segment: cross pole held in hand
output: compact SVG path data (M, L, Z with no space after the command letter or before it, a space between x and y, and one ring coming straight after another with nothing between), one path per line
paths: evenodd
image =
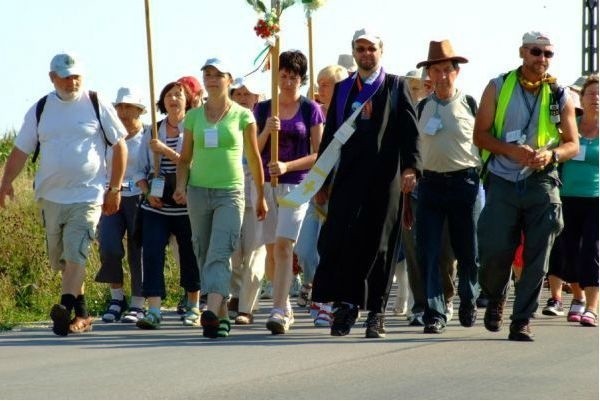
M272 117L279 117L278 87L279 67L279 60L280 42L279 35L275 35L275 43L272 47L270 52L271 56L272 87L271 108ZM270 135L271 154L271 158L270 162L278 162L278 156L279 134L278 130L273 130ZM280 15L280 9L281 5L279 0L271 0L271 8L276 10L277 15ZM271 176L270 179L272 187L277 187L278 183L278 177Z
M151 127L152 139L157 139L156 107L154 87L153 64L151 32L150 17L150 0L145 0L145 12L146 34L147 43L148 65L149 78L150 98L150 112L152 125ZM154 177L158 177L159 173L160 163L158 155L154 154Z

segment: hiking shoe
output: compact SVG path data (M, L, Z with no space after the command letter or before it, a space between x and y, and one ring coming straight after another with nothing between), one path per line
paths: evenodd
M106 323L113 323L121 320L122 314L127 308L127 302L124 298L123 300L111 299L106 310L102 316L102 321Z
M327 304L322 304L322 308L319 311L316 318L314 319L314 323L315 327L331 327L334 318L331 310L331 306Z
M94 318L90 316L84 317L76 316L69 325L69 333L82 333L87 332L92 330L92 326L93 324Z
M488 331L497 332L501 330L503 323L503 311L505 304L505 299L501 299L497 301L488 300L488 304L484 316L484 326Z
M440 319L435 319L430 323L426 323L424 327L423 332L425 334L441 334L445 331L446 327L445 323Z
M358 309L356 306L345 303L335 303L333 309L333 314L334 318L331 326L331 330L330 334L333 336L345 336L349 334L352 327L355 323L358 316Z
M488 301L489 301L486 295L481 291L477 299L476 300L476 306L479 308L483 308L487 307Z
M161 317L151 310L149 310L144 317L140 319L136 322L136 326L141 329L156 329L160 328Z
M271 331L272 335L284 334L289 330L290 326L293 321L293 314L283 314L279 311L273 310L268 318L266 322L266 328Z
M51 308L50 315L53 322L53 326L52 330L56 335L63 336L67 336L69 332L70 318L70 314L67 310L65 306L60 304L56 304Z
M567 321L572 322L580 322L582 314L585 312L585 302L575 299L573 299L570 306L567 316Z
M542 309L542 314L549 316L564 316L564 311L563 306L561 301L554 298L550 298L549 300L548 298L547 305Z
M471 327L475 324L477 317L477 310L476 306L470 302L461 302L459 306L458 317L459 315L459 320L460 324L464 327Z
M385 318L384 314L380 313L373 312L369 312L366 320L363 327L366 327L365 338L385 338L386 334L385 325Z
M597 327L597 315L593 312L590 310L586 310L581 316L580 324L583 326L590 327Z
M145 312L143 309L135 307L131 307L125 315L121 318L121 322L124 323L136 323L141 319L145 317Z
M510 330L509 334L508 339L512 341L534 341L534 335L531 330L528 321L513 321L510 326Z
M446 322L450 322L452 319L454 311L453 305L452 301L447 301L445 307Z
M424 326L424 319L423 321L424 312L415 312L417 313L413 313L413 314L409 320L409 326Z
M301 287L299 295L297 299L297 305L301 307L307 307L307 305L309 305L311 299L312 291L312 285L307 283L305 283Z
M201 312L199 308L193 307L189 309L188 309L183 318L183 325L186 326L192 326L196 327L200 326L200 317L202 312Z

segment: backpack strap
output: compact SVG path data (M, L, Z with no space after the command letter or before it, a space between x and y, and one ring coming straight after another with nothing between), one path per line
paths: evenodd
M474 117L476 116L478 108L476 100L470 95L466 94L465 97L471 112Z
M89 91L88 93L94 109L95 114L100 126L105 142L109 147L113 145L108 139L104 130L102 124L100 117L98 96L96 91ZM35 117L36 115L36 131L39 126L40 121L47 99L47 95L40 98L36 104ZM40 144L38 139L35 150L32 157L32 163L36 162L39 156L40 148Z
M426 104L429 100L429 96L419 101L419 103L417 105L417 120L420 120L420 118Z
M46 95L41 98L40 98L36 104L35 117L36 115L36 132L39 125L39 122L44 109L47 98L47 95ZM39 156L40 148L40 144L38 139L35 150L32 157L32 163L36 162Z

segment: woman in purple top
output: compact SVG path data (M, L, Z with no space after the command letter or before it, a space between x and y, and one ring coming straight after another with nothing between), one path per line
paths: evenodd
M277 177L279 184L275 187L265 184L265 196L269 209L263 227L264 242L267 250L266 269L272 271L273 283L273 308L265 326L274 334L285 334L294 320L289 297L289 289L293 274L293 245L296 240L308 205L304 204L296 208L278 208L277 199L288 194L301 182L315 162L323 130L324 117L318 104L300 95L300 87L307 81L307 59L300 51L285 51L279 56L279 118L271 116L271 100L258 103L254 111L259 130L258 143L262 158L265 175L265 182L270 182L271 177ZM270 162L270 133L279 129L278 161Z

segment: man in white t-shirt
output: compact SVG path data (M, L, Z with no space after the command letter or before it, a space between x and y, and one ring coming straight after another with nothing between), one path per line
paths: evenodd
M96 94L82 90L82 64L72 55L63 53L55 55L51 61L49 77L56 90L47 95L41 114L36 102L25 115L23 124L15 140L15 145L6 163L0 187L0 208L5 207L5 196L14 199L13 182L25 165L29 154L35 151L39 143L40 164L34 181L35 197L41 210L43 222L46 232L49 259L52 268L62 272L62 294L60 303L53 306L50 313L53 323L53 332L59 336L90 331L93 320L87 313L83 288L87 255L101 213L112 215L119 209L121 187L126 164L127 150L124 139L127 134L111 103L98 99L96 108L92 99ZM105 189L107 169L105 158L106 150L111 145L113 153L109 186ZM75 317L70 318L74 309Z

